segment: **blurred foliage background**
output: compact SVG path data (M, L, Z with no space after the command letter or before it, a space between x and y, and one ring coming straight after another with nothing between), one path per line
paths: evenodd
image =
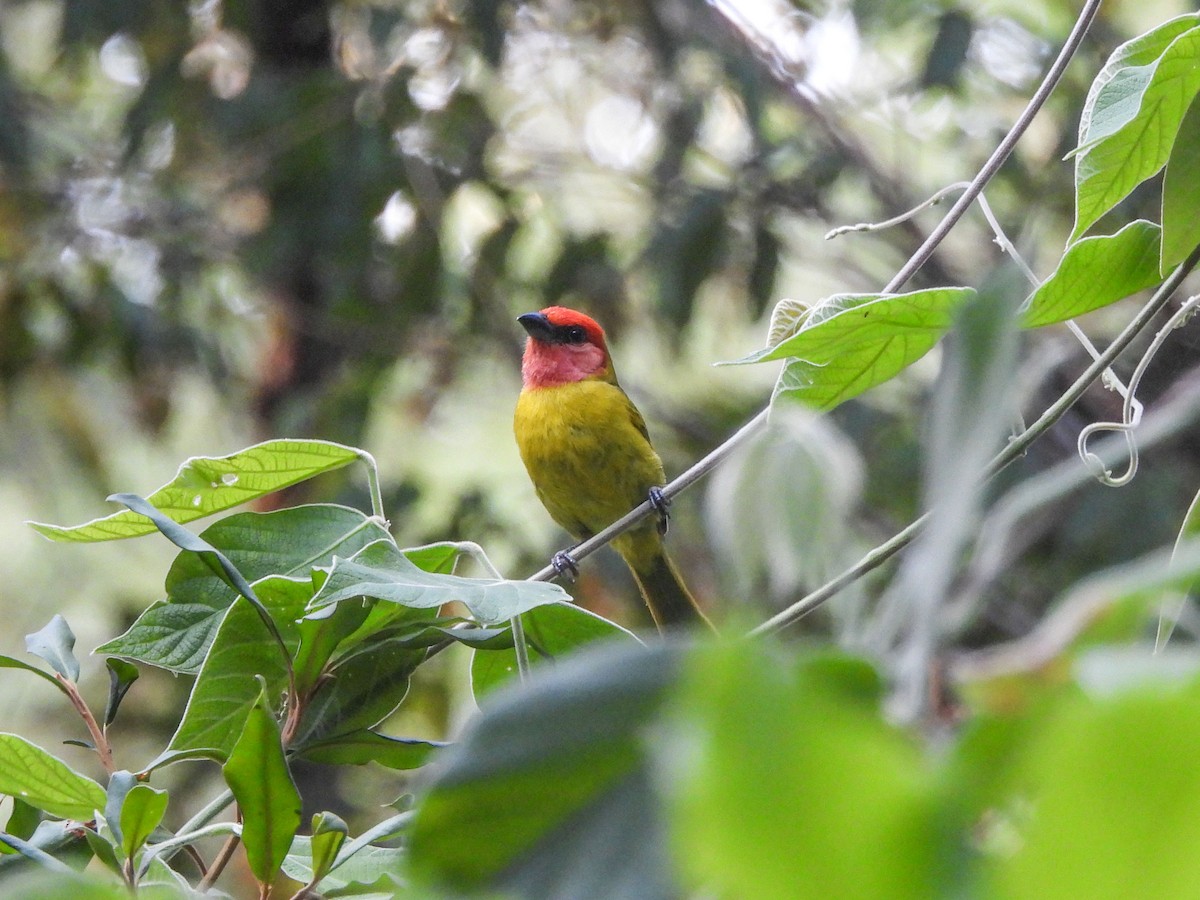
M0 6L0 511L4 653L21 654L21 638L61 610L89 650L157 598L172 551L163 540L94 547L51 547L21 524L26 518L69 524L104 514L107 493L153 490L188 456L224 454L269 437L320 437L365 447L379 459L393 528L403 542L474 539L514 578L537 569L566 539L536 502L510 437L522 339L515 315L554 303L583 307L608 327L622 383L642 408L670 475L681 471L767 403L774 370L710 367L761 347L773 302L880 289L939 217L936 209L891 230L824 240L831 227L892 217L951 182L971 177L1019 112L1078 11L1063 0L788 2L781 0L502 3L299 0L9 0ZM925 393L938 367L936 352L907 374L822 418L781 410L772 433L676 503L672 553L718 621L756 622L819 584L910 520L917 510ZM978 591L968 642L1019 635L1037 621L1049 597L1083 573L1171 541L1200 477L1200 435L1194 429L1147 454L1135 485L1119 492L1090 483L1022 525L1022 545ZM1054 269L1072 222L1070 150L1085 90L1113 46L1195 3L1110 2L1060 88L987 194L1000 222L1039 277ZM1032 417L1082 368L1085 354L1063 330L1028 335L1011 385ZM1004 262L982 217L973 213L910 285L981 284ZM1073 454L1081 424L1118 414L1119 398L1097 388L1004 481L1008 485ZM640 623L633 585L614 555L587 564L574 594L605 616ZM871 608L872 582L847 590L795 631L853 644ZM1143 401L1196 385L1196 337L1182 331L1147 373ZM425 684L410 731L441 737L467 705L455 679ZM0 694L3 730L62 735L41 714L49 698L26 680ZM327 478L305 497L366 506L360 472ZM170 730L184 693L162 678L161 703L125 727ZM1128 318L1121 304L1083 323L1099 342ZM1121 222L1153 212L1154 192L1138 191L1119 210Z

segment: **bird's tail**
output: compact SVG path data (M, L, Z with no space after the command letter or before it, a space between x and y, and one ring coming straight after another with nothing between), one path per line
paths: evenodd
M678 571L660 545L657 552L638 561L637 566L627 559L640 591L659 630L674 627L702 624L711 630L712 625L702 612L684 583Z

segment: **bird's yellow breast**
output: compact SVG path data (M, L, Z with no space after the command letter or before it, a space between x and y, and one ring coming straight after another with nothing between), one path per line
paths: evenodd
M661 461L648 440L640 413L618 385L602 380L587 380L523 391L516 407L514 429L520 453L537 493L554 520L578 538L594 534L646 499L649 489L665 482Z

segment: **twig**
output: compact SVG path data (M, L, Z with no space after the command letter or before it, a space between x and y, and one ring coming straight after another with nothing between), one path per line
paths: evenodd
M240 834L234 833L228 837L206 873L197 886L197 892L203 893L211 888L230 860L240 841Z
M113 755L104 730L100 727L90 709L79 693L77 685L71 680L57 673L55 677L63 687L71 703L83 720L93 740L94 748L105 771L111 776L116 770Z

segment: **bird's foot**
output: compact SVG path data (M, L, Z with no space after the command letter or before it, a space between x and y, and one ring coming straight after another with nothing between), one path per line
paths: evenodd
M579 573L578 565L569 552L564 550L556 552L551 560L551 566L560 577L566 577L569 581L574 582Z
M650 488L648 500L651 506L658 513L657 529L660 535L665 536L669 528L669 510L670 500L665 496L660 488L656 486Z

